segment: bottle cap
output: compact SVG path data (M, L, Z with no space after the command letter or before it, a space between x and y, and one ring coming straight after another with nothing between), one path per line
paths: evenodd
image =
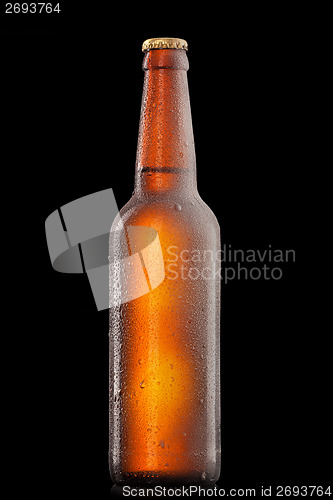
M142 47L142 52L148 51L152 49L179 49L188 50L188 44L184 39L168 37L161 37L157 38L151 38L144 41Z

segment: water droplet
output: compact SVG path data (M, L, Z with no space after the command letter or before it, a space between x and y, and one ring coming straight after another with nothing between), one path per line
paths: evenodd
M206 474L204 471L201 475L201 478L204 482L206 479Z
M181 211L182 209L181 205L180 204L176 204L175 207L175 208L177 211Z
M200 401L201 406L202 405L204 404L204 400L202 398Z
M138 362L141 366L142 363L142 359L139 359Z
M142 389L146 387L145 380L143 380L140 384L140 386Z
M165 442L164 441L160 441L159 444L159 445L163 450L165 446Z
M170 465L167 463L166 462L165 467L168 467Z

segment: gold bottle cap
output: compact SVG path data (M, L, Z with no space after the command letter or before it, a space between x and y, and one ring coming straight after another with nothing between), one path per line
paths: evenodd
M168 37L161 37L157 38L151 38L144 41L142 47L142 52L148 51L152 49L179 49L188 50L188 44L184 39Z

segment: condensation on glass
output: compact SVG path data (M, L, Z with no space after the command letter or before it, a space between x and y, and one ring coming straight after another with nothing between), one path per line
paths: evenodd
M220 248L220 234L218 222L212 212L199 196L196 183L196 162L187 78L188 60L184 44L170 39L158 39L144 51L144 83L137 152L134 194L113 224L110 240L110 430L109 461L112 480L117 483L212 483L218 479L220 471L220 357L219 352L220 288L218 252Z

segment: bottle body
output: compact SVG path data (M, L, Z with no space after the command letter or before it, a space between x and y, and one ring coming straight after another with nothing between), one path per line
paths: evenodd
M219 478L221 449L220 438L220 278L219 267L220 233L217 219L199 196L194 181L194 172L190 164L175 163L173 155L183 158L188 147L190 157L194 148L190 137L184 137L182 126L176 138L180 150L173 146L171 157L153 144L150 149L143 139L147 122L151 117L147 110L147 97L140 117L147 121L141 125L138 150L136 187L133 197L120 212L112 227L110 243L110 297L115 298L110 306L110 431L109 462L112 480L118 484L130 482L134 483L205 484L214 482ZM169 112L164 97L159 106L164 117ZM170 82L170 73L166 77L154 74L153 79ZM182 76L177 74L172 81L184 85ZM155 137L165 145L165 138L155 130ZM146 288L142 287L136 277L140 271ZM155 232L153 238L144 232L146 228Z

